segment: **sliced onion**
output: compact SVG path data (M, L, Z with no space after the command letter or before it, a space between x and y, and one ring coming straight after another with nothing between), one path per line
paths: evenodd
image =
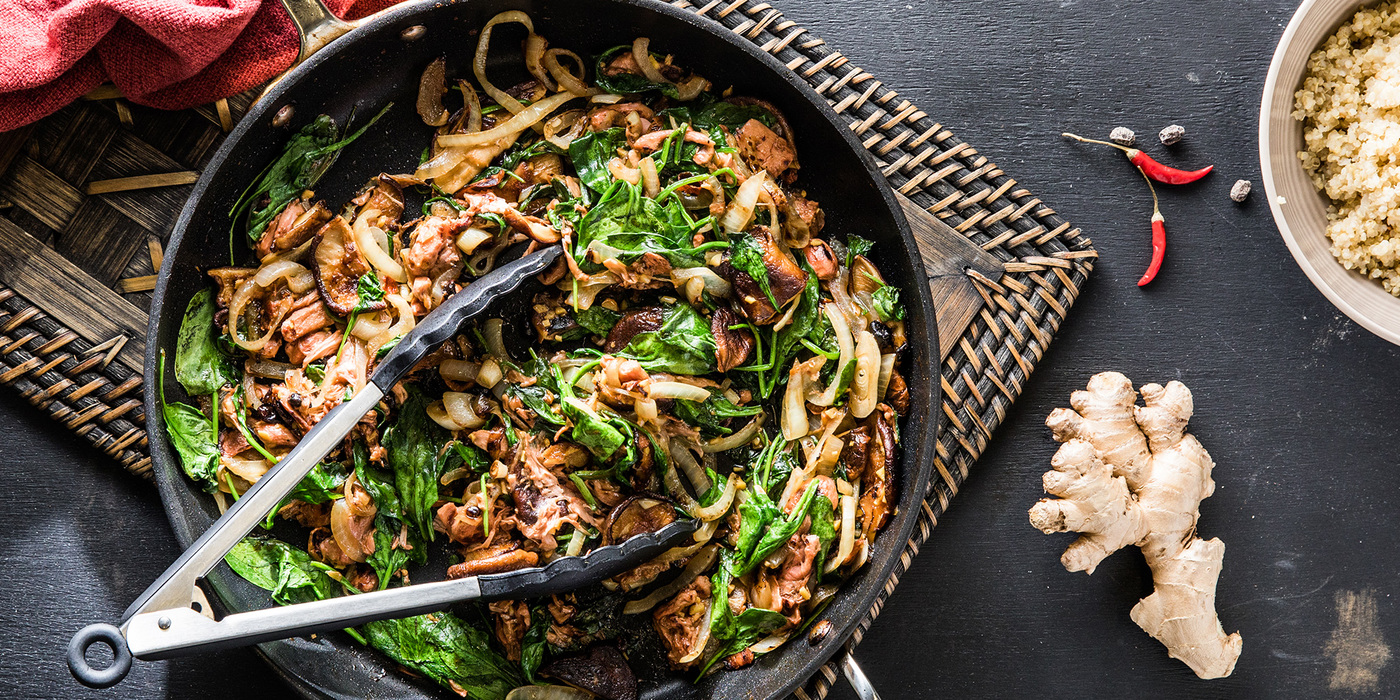
M663 75L651 57L649 49L649 39L645 37L637 37L633 42L631 50L634 61L639 67L646 78L652 83L665 84L672 84Z
M638 614L650 610L662 601L667 599L695 581L702 573L712 566L718 557L718 545L712 544L704 547L696 555L692 557L680 575L669 583L656 589L644 598L626 603L623 609L624 614Z
M229 457L222 460L224 468L250 484L255 483L271 468L271 464L265 459L244 459L236 457Z
M833 303L825 303L822 309L832 326L838 343L839 355L837 370L833 375L830 384L820 395L806 398L809 402L821 406L829 406L834 405L840 386L841 377L847 364L855 360L855 346L850 327L846 321L845 315Z
M467 427L453 418L447 411L442 401L432 403L427 406L425 411L429 418L446 430L453 431L463 430Z
M555 110L576 97L570 93L558 93L533 103L504 122L488 130L471 133L446 135L437 137L437 144L444 148L453 148L483 145L516 135L546 118Z
M355 242L369 263L388 277L400 283L406 283L408 278L405 270L380 243L378 237L386 235L382 230L368 223L379 216L379 211L372 209L365 209L355 220L353 228Z
M267 288L283 278L296 278L299 282L302 274L310 276L309 272L305 267L298 263L286 260L277 260L260 267L252 279L260 287ZM314 285L314 279L311 279L310 285L292 291L299 293L306 291L309 287Z
M416 106L418 114L425 124L432 126L443 126L447 121L449 116L443 105L442 98L445 91L445 57L438 57L427 66L421 76Z
M230 303L227 329L235 344L244 349L254 353L259 352L276 330L287 312L285 310L272 320L266 333L260 337L252 340L246 340L238 331L238 322L242 317L253 295L259 288L254 279L250 278L245 280L237 287Z
M503 372L498 362L493 358L487 358L481 365L475 379L478 385L488 389L494 388L500 382L503 377Z
M681 288L694 278L703 281L704 290L717 298L728 298L732 293L732 287L729 282L721 277L712 269L708 267L696 267L692 268L673 268L671 274L672 281L677 288Z
M350 523L350 514L345 499L337 499L332 506L330 514L330 526L333 537L336 543L347 557L356 562L362 562L366 561L366 555L358 539L353 535Z
M849 404L852 415L858 419L864 418L874 411L879 399L877 392L881 361L878 344L873 335L868 331L862 330L857 335L855 347L856 369L851 383Z
M246 375L277 380L284 380L287 372L293 368L291 364L273 361L260 358L252 358L245 363Z
M550 685L545 686L529 685L514 689L506 696L505 700L595 700L596 696L590 692L566 686Z
M650 198L654 198L660 193L661 187L658 173L655 162L650 156L639 161L639 169L646 196Z
M816 372L825 361L825 357L817 356L805 362L795 361L789 372L789 377L782 401L780 423L784 438L790 441L796 441L811 431L806 404L808 390L809 371Z
M585 70L585 65L582 59L574 52L559 48L554 48L546 51L543 60L544 66L558 83L560 89L580 97L588 95L589 90L583 81ZM558 60L560 56L568 57L574 61L579 70L578 76L572 75Z
M459 90L462 94L467 111L467 122L464 126L464 133L479 132L483 127L483 112L479 96L474 87L464 80L459 80Z
M760 655L768 653L776 649L788 640L790 633L784 633L780 634L773 634L760 640L748 648L756 655Z
M688 444L680 441L673 441L671 453L672 461L676 463L685 474L694 489L697 496L704 494L711 488L711 482L691 452Z
M646 424L659 424L659 414L656 402L652 399L643 399L639 398L634 400L634 409L637 415L639 423Z
M480 369L480 364L469 361L454 359L442 360L438 368L441 377L448 380L463 382L474 382Z
M760 171L742 182L736 193L733 201L720 220L720 225L728 232L735 233L747 230L753 217L754 209L757 204L759 195L764 192L768 179L766 171Z
M883 400L886 395L893 374L896 357L893 353L881 354L880 361L879 378L875 394L878 400Z
M458 392L444 392L443 397L443 404L449 416L457 423L468 429L478 429L486 423L486 419L477 415L473 407L474 397L469 394Z
M482 244L492 239L493 235L479 228L473 227L469 227L457 236L456 243L457 247L464 253L470 255Z
M691 651L679 660L680 665L696 661L705 650L709 643L715 607L720 604L728 605L727 594L722 595L712 590L711 597L706 606L705 614L700 627L700 633L693 645Z
M690 512L699 508L699 504L689 493L682 482L679 474L680 470L673 464L663 470L663 482L668 493L677 500L685 511Z
M435 179L447 174L457 167L466 159L468 152L466 148L444 148L417 167L414 176L424 180Z
M373 340L391 325L391 320L387 314L381 311L373 314L362 314L357 316L353 327L350 332L354 336L367 342Z
M616 104L626 99L625 96L611 93L601 93L599 94L591 94L589 98L590 102L598 104L605 104L607 105Z
M703 403L711 397L710 392L705 388L688 383L672 381L652 381L649 386L648 394L651 399L683 399Z
M829 476L833 473L835 466L839 460L844 447L844 441L830 434L824 434L815 453L814 467L818 473ZM835 426L839 421L833 420L829 429L834 430Z
M531 32L524 43L524 62L529 73L547 90L552 91L556 89L547 72L542 65L542 61L547 48L548 42L541 36Z
M640 169L631 167L626 165L618 158L613 158L607 162L607 168L609 172L614 178L625 181L634 186L640 183L642 178L642 173Z
M483 325L483 335L488 352L499 360L509 361L511 358L505 347L503 337L503 320L499 318L493 318L485 321Z
M382 346L395 338L401 337L413 329L416 322L411 308L406 300L400 294L387 294L385 300L398 314L398 320L391 326L367 343L367 352L371 358L375 357Z
M544 125L543 135L546 140L560 149L567 150L572 142L581 135L586 124L582 118L585 114L583 110L574 109L561 112L549 118Z
M695 75L681 83L677 84L677 101L684 102L693 100L710 87L709 81L699 75Z
M746 426L731 435L713 439L701 445L705 453L718 453L737 448L750 442L757 434L764 420L764 414L760 413Z
M494 86L486 77L486 66L490 40L494 25L506 23L517 23L523 25L532 37L535 34L531 18L524 11L512 10L499 13L490 19L481 30L478 41L473 64L474 74L486 94L512 114L520 113L525 108L519 101Z
M841 529L838 550L835 557L831 558L824 568L823 573L829 573L836 570L850 555L854 548L856 528L855 523L857 498L854 494L840 496L841 506Z
M581 281L577 290L577 294L571 294L568 303L576 305L579 310L586 310L591 307L598 293L619 281L618 277L610 271L605 271L588 277L586 281Z
M715 521L723 517L729 510L733 502L738 485L741 481L736 474L731 473L728 478L723 492L719 499L709 506L698 507L691 510L691 515L702 522L708 522Z
M442 304L447 294L450 286L461 274L465 263L460 262L445 270L432 280L430 290L430 297L433 309Z

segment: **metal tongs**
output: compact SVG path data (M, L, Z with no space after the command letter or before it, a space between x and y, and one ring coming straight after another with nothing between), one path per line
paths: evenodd
M573 590L624 572L676 545L697 529L694 520L681 519L656 532L636 536L620 544L601 548L581 557L561 557L542 567L424 584L228 615L216 620L198 583L263 519L348 432L429 352L458 333L462 324L554 262L562 251L556 245L501 266L470 285L423 318L381 362L367 384L348 401L334 408L136 599L123 614L120 627L104 623L91 624L75 634L68 647L68 665L76 680L90 687L105 688L120 682L131 669L132 659L159 660L356 626L370 621L436 612L460 601L534 597ZM96 642L111 646L114 658L110 666L98 670L88 664L85 653Z

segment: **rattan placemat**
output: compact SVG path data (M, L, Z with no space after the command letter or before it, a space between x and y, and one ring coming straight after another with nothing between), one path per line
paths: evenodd
M139 388L149 294L165 240L197 174L247 105L246 96L185 112L162 112L130 106L110 93L101 91L30 127L0 135L0 365L0 381L139 476L150 478L150 463ZM895 188L999 260L1005 273L998 279L968 271L983 304L952 349L944 348L940 434L935 457L936 474L918 526L882 595L847 645L855 648L968 474L1051 342L1091 272L1096 254L1089 239L972 147L764 1L717 0L701 5L679 0L673 4L712 19L770 52L813 86L851 124ZM833 661L795 693L801 699L824 698L840 672Z

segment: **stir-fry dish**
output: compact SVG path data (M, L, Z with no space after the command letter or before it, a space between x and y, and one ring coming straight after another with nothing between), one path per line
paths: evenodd
M793 131L777 108L761 99L730 95L638 39L587 60L536 35L527 14L507 11L483 27L469 79L448 80L448 61L439 59L424 70L416 111L434 131L415 173L380 174L343 208L317 199L313 188L346 143L382 137L369 118L352 131L323 116L297 133L231 212L235 236L251 246L253 264L209 270L212 285L189 301L172 365L190 403L163 402L163 416L187 474L225 507L258 480L326 414L365 385L376 364L419 320L519 248L563 247L561 260L497 310L474 321L415 368L242 544L226 558L233 570L284 604L410 585L410 575L428 580L512 571L617 543L686 517L703 523L692 542L592 589L541 600L506 601L346 630L408 670L472 698L501 698L518 686L562 680L605 697L636 697L630 662L671 668L692 679L745 666L806 630L847 577L862 567L895 508L900 416L909 412L909 392L899 370L905 346L904 307L868 256L872 244L854 231L825 231L822 210L801 188ZM489 80L486 57L494 26L524 24L527 81L503 90Z

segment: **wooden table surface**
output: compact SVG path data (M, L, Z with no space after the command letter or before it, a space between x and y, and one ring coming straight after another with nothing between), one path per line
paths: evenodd
M1395 550L1400 511L1396 396L1400 396L1400 350L1369 334L1331 307L1298 270L1275 231L1260 185L1255 135L1260 92L1272 48L1295 7L1290 0L1005 0L995 3L943 0L774 0L789 17L807 26L971 143L1092 237L1101 255L1093 276L1051 350L856 655L885 698L1277 697L1400 695L1388 645L1400 640L1400 612L1391 598L1400 570ZM112 619L178 552L151 486L130 478L6 391L0 394L0 519L7 533L0 549L0 687L16 698L278 698L291 694L250 651L168 663L139 663L119 692L89 692L72 682L61 659L68 636L88 621ZM1056 447L1042 421L1094 372L1113 369L1141 383L1180 379L1196 394L1192 429L1216 459L1216 494L1203 504L1200 533L1228 544L1217 602L1226 631L1242 631L1245 649L1233 678L1201 682L1130 621L1127 611L1152 585L1140 554L1131 549L1110 557L1092 577L1065 572L1057 560L1070 536L1044 536L1027 525L1026 510L1041 496L1040 477ZM1161 192L1170 234L1169 254L1158 281L1143 291L1134 284L1148 260L1150 200L1138 176L1114 153L1063 142L1061 130L1101 136L1116 124L1135 129L1154 155L1189 166L1214 163L1217 172L1197 186ZM1186 140L1170 151L1155 144L1156 131L1173 122L1187 127ZM1242 206L1226 196L1236 178L1253 180L1257 192ZM833 697L854 697L844 686Z

